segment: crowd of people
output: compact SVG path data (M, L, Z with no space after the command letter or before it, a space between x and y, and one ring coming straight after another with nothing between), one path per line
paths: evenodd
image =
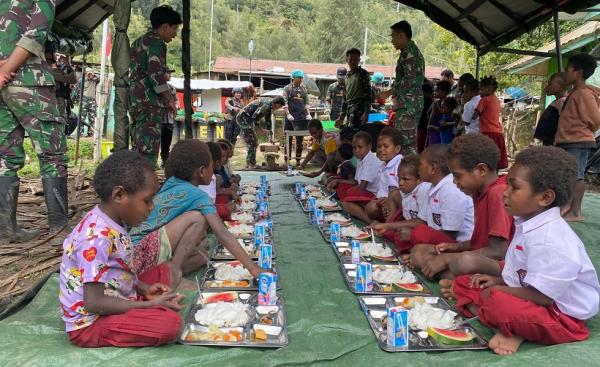
M339 68L338 81L329 88L328 99L339 133L325 132L321 121L311 117L301 70L294 71L282 97L242 104L240 89L227 102L227 139L207 144L195 139L180 140L163 158L166 181L161 185L155 172L162 137L171 134L177 99L168 85L170 71L166 67L166 44L176 36L182 16L166 5L151 11L152 29L131 44L131 98L134 150L115 152L97 167L92 184L101 202L80 221L64 241L60 277L60 304L69 339L81 347L162 345L174 341L180 328L181 297L175 290L186 282L182 277L206 265L208 229L254 277L265 271L255 264L224 225L239 201L238 192L241 178L228 165L239 133L248 146L247 166L256 167L257 130L272 138L269 126L260 124L273 110L284 109L286 129L294 129L294 122L306 119L313 142L307 157L301 159L302 144L297 141L296 160L301 170L313 159L321 168L308 176L320 177L327 190L334 191L346 212L364 222L376 233L394 243L404 262L429 278L439 280L444 296L456 299L459 312L468 317L476 316L497 332L488 344L497 354L514 354L524 340L545 344L557 344L584 340L590 335L584 321L599 313L600 283L584 245L564 219L580 221L587 155L595 144L594 133L600 126L600 90L585 83L597 66L594 58L583 53L571 56L565 72L551 76L546 91L558 98L544 113L536 134L547 147L531 147L518 153L505 176L499 173L509 166L500 117L500 103L495 94L498 84L490 75L478 81L470 74L461 75L456 85L451 71L444 71L434 86L424 81L424 59L413 40L410 24L404 20L391 26L393 46L400 51L394 83L385 91L381 75L372 75L360 66L360 50L350 48L346 54L349 70ZM0 48L0 122L0 207L0 232L5 239L21 241L31 236L16 225L16 207L19 188L18 170L24 165L23 139L26 130L38 150L51 231L63 227L68 219L66 141L54 81L43 59L47 25L52 24L51 14L34 7L17 19L0 17L0 26L10 30ZM367 123L371 109L383 106L390 96L393 102L391 124L373 132ZM0 5L0 15L16 5Z

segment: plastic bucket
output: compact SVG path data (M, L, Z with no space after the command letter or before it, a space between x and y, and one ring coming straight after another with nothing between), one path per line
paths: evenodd
M101 144L101 155L103 159L105 159L112 153L111 150L113 149L114 143L115 142L109 141L102 141Z

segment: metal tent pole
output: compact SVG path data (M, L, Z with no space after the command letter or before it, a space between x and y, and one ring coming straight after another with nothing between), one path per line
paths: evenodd
M561 47L560 32L558 15L558 11L555 7L553 10L554 36L555 36L556 48L556 54L558 66L558 71L560 72L564 71L563 67L562 52Z

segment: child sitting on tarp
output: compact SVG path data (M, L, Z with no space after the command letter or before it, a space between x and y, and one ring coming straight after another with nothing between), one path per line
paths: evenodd
M231 188L236 193L239 188L239 184L242 178L238 175L233 173L230 166L230 160L233 156L234 152L233 145L229 141L222 139L217 141L221 148L222 153L221 162L221 168L217 172L218 175L220 175L223 181L223 186L227 188Z
M122 150L111 155L97 167L93 181L94 188L101 202L82 219L63 243L63 252L60 270L60 286L59 299L70 342L82 347L95 347L115 346L120 347L143 346L154 346L174 342L180 329L181 318L177 312L183 307L179 303L181 296L172 292L169 286L169 272L165 264L147 269L145 276L152 281L148 283L138 277L131 267L133 256L133 245L125 227L137 226L145 220L153 207L152 199L159 188L159 183L151 163L136 152Z
M556 147L535 147L519 152L508 174L508 187L504 194L505 205L510 214L515 216L516 231L506 253L506 259L500 275L485 274L464 275L455 279L452 288L457 301L456 308L467 317L477 316L483 324L495 329L496 333L489 341L489 346L496 354L507 355L515 353L524 340L549 345L573 342L588 339L589 331L583 322L598 314L600 287L596 272L582 242L560 214L560 207L568 202L573 193L577 175L577 162L572 156Z
M380 132L377 144L377 150L376 159L373 159L371 155L365 155L372 163L378 167L375 193L367 190L374 190L375 186L364 186L368 189L359 191L353 188L346 195L345 201L342 201L343 208L350 214L368 224L377 221L383 222L385 217L385 210L395 211L395 208L389 208L385 205L390 191L398 187L397 167L402 159L400 152L401 148L401 134L396 128L386 127ZM372 167L367 168L365 165L362 171L368 179L362 180L372 183L371 178L373 174L371 171ZM356 193L351 196L352 192Z
M339 145L337 152L337 160L341 162L339 166L337 174L329 176L325 181L325 185L328 191L333 192L339 183L344 182L354 182L355 177L356 173L356 168L353 161L354 154L352 144L347 143L343 143Z
M503 194L507 186L505 176L499 177L496 169L500 154L498 149L492 140L482 134L469 134L458 137L448 148L448 164L458 188L467 195L473 197L474 205L474 223L472 235L468 240L443 242L438 244L421 244L413 247L410 257L411 264L420 269L427 278L438 276L443 279L452 279L458 275L482 272L499 275L498 261L503 260L509 239L514 229L513 220L504 207ZM449 282L440 281L442 287L449 287Z
M180 140L173 148L165 168L166 181L154 198L155 206L145 222L129 231L135 246L133 268L137 273L168 260L171 267L172 285L176 286L181 279L181 274L188 274L201 268L207 261L205 236L209 226L217 238L241 263L256 278L262 269L249 258L247 254L226 228L218 215L214 203L204 191L198 189L198 185L206 185L210 183L213 172L213 159L206 143L193 139Z
M353 153L357 160L356 174L352 180L337 180L332 182L327 188L331 191L335 190L343 206L347 206L347 203L361 203L365 205L376 198L377 188L377 180L380 166L383 164L371 150L372 144L371 135L365 132L361 131L355 134L352 141L352 145Z
M378 235L382 235L389 240L394 242L399 253L412 247L404 241L400 240L399 233L395 230L402 228L403 221L409 220L418 219L419 210L428 204L428 192L431 186L429 182L422 182L419 175L419 158L416 154L403 157L398 167L398 179L399 185L398 190L391 191L388 200L393 202L385 205L387 214L385 223L373 222L370 226ZM397 207L396 212L389 212L386 207Z
M208 195L215 204L219 217L224 220L229 220L232 211L235 205L234 201L240 197L229 187L224 187L224 182L223 178L219 173L222 167L221 163L223 152L219 143L211 142L207 143L213 160L213 174L211 178L211 182L207 185L199 185L198 187Z
M315 163L321 167L318 174L312 173L302 175L309 177L316 177L322 173L331 174L336 174L340 162L336 158L337 145L338 145L336 134L331 132L325 133L321 121L317 119L309 120L308 129L313 141L311 149L305 158L299 166L298 170L303 170L309 162L314 159Z

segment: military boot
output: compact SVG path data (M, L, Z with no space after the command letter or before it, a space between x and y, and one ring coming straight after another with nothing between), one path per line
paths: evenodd
M42 231L30 231L22 229L17 225L16 213L19 191L20 181L18 177L0 177L0 235L1 239L11 242L26 242L40 235Z
M56 232L62 229L67 224L69 219L68 214L68 197L67 178L54 177L50 178L43 178L42 181L45 200L48 212L48 221L50 233Z

